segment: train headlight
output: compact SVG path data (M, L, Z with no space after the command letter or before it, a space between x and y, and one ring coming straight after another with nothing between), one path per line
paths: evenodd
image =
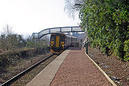
M62 47L64 47L64 42L61 42Z

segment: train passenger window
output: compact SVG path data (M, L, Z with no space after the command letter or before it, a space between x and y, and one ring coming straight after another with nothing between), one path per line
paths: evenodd
M65 36L61 36L61 39L59 40L64 41L65 40Z

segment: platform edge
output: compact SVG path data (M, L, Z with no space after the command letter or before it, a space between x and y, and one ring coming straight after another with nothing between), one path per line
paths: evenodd
M102 73L113 86L117 86L114 81L110 79L108 75L96 64L90 57L88 54L87 55L85 51L86 56L90 59L91 63L92 61L93 63Z

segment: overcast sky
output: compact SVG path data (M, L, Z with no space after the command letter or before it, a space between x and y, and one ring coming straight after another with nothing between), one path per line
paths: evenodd
M10 24L8 25L14 29L12 29L15 33L22 34L30 34L34 32L38 32L44 29L51 27L67 26L74 25L78 25L79 23L79 19L76 17L74 20L68 16L66 12L64 12L64 10L65 0L0 0L0 32L3 31L3 27L7 24Z

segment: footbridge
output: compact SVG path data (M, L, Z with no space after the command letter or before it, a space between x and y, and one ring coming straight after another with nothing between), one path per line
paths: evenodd
M81 28L80 26L67 26L65 27L60 27L48 28L41 31L37 33L33 33L32 35L34 38L38 38L39 39L48 34L55 33L64 33L77 32L84 32Z

